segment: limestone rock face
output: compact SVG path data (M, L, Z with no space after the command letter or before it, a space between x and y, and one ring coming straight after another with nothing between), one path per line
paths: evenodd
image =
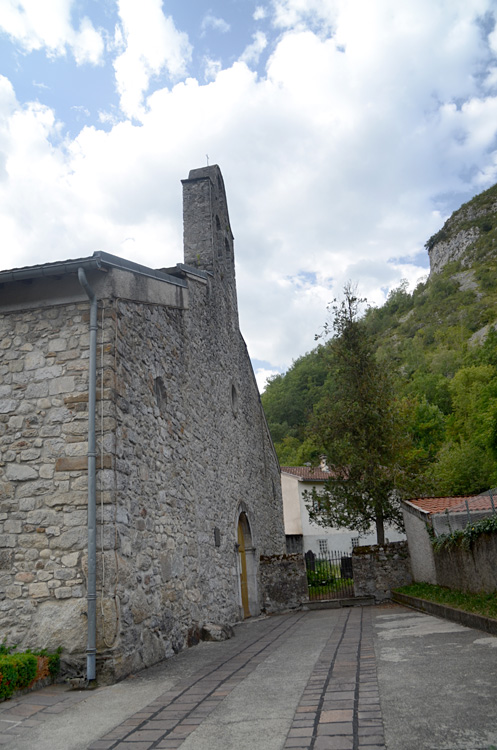
M462 230L448 240L439 242L433 247L429 253L430 261L430 272L435 273L441 271L446 264L452 261L463 259L467 255L467 251L479 236L480 233L476 226L466 230Z
M474 259L497 254L497 185L477 196L453 213L440 230L426 242L430 260L430 273L439 273L447 263L454 261L462 261L463 265L469 266Z

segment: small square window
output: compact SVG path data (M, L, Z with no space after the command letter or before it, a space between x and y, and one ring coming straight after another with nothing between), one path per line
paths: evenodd
M320 539L319 541L318 539L319 550L319 554L322 555L327 555L328 553L328 540L324 539Z

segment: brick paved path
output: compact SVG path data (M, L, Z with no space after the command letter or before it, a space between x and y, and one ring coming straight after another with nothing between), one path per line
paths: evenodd
M184 741L229 694L272 653L273 653L299 624L304 615L299 615L274 622L268 621L270 626L261 637L259 630L252 642L231 658L225 660L222 654L205 669L177 684L174 690L166 692L143 710L132 716L128 720L98 741L89 746L89 750L123 750L127 749L139 750L179 748Z
M284 747L305 750L381 750L385 747L372 634L371 609L355 609L341 610L341 616L318 660L302 696Z
M87 699L88 693L84 691L68 691L67 685L53 685L1 703L0 704L0 747L11 743L13 738L30 728L43 725L50 716L62 713L72 706Z
M261 693L269 677L278 680L281 674L294 682L291 705L271 716L273 700L265 695L257 717L274 731L270 742L247 735L249 744L230 733L223 746L228 750L239 746L262 750L267 746L303 750L381 750L385 748L372 639L371 608L350 608L336 611L306 612L266 619L246 626L242 633L227 643L212 644L212 658L143 707L98 739L84 746L91 750L161 750L185 746L184 750L213 749L217 742L211 733L219 730L224 717L234 718L235 733L238 724L254 722L254 713L243 701L255 683ZM93 693L75 692L60 692L60 685L0 705L0 738L4 745L17 734L62 712L88 696L88 704L83 703L76 709L91 714L90 704L99 696L104 704L107 688L100 688ZM306 672L297 676L291 662L286 664L283 672L278 672L278 665L298 650L306 653ZM66 747L83 747L74 741ZM312 645L313 634L321 637Z
M298 706L284 747L302 750L379 750L385 747L384 742L371 629L371 614L369 610L357 608L341 611L329 639L319 657ZM144 710L140 711L100 740L90 745L89 750L162 750L181 747L184 741L227 696L299 626L302 615L282 621L235 656L225 661L220 660L209 668L177 685L175 689L160 696Z

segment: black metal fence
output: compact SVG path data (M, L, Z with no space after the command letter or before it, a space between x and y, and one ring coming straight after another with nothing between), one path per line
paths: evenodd
M310 600L324 600L354 597L352 562L352 557L339 552L332 551L324 555L315 555L312 551L308 551L305 555L308 587Z

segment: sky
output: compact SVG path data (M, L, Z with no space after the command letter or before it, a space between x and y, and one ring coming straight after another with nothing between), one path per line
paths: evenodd
M497 182L497 0L138 0L0 0L0 270L87 256L99 249L156 268L182 262L182 199L180 182L192 168L218 163L224 176L235 246L240 323L261 389L269 375L286 371L295 359L312 349L327 317L327 306L350 281L371 304L380 305L404 278L411 288L430 271L424 243L463 202Z

